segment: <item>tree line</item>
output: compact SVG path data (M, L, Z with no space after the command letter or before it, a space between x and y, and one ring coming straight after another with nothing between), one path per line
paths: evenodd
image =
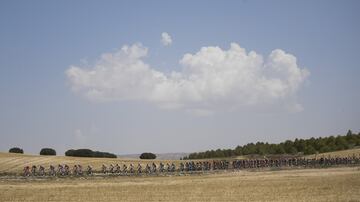
M107 158L117 158L117 155L107 152L93 151L89 149L70 149L65 152L65 156L82 157L88 157ZM39 154L42 155L56 155L56 151L54 149L50 148L42 148ZM9 153L18 153L22 154L24 153L23 149L22 149L18 147L14 147L9 149Z
M65 156L80 157L87 157L106 158L117 158L117 155L107 152L93 151L90 149L70 149L65 152ZM56 155L56 151L54 149L50 148L42 148L39 154L42 155ZM156 155L154 153L146 152L141 154L139 157L141 159L156 159ZM22 149L18 147L14 147L9 149L9 153L18 153L22 154L24 153L23 149Z
M190 159L220 158L238 156L243 155L258 155L289 154L293 155L300 154L306 155L318 153L322 153L341 150L350 149L355 147L360 146L360 133L356 134L349 130L346 135L342 135L334 136L304 139L299 139L297 138L293 141L287 140L278 144L272 144L261 142L253 143L249 143L245 145L241 146L240 145L233 149L224 149L210 150L203 152L199 152L191 153L187 156L182 159Z
M88 157L105 158L117 158L117 155L107 152L93 151L89 149L79 149L73 150L75 149L70 149L65 152L65 156L82 157Z

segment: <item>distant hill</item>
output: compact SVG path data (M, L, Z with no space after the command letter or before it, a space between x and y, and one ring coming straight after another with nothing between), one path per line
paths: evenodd
M184 157L190 154L188 153L157 153L156 155L158 160L179 160L179 159ZM126 154L124 155L118 155L118 157L122 158L135 159L139 159L140 154Z

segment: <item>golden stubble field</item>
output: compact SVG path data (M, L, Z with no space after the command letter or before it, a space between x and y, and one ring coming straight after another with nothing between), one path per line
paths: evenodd
M0 152L0 173L17 174L22 174L23 168L26 166L30 166L34 165L38 166L41 165L48 169L50 165L66 164L70 166L71 169L75 164L80 164L84 166L91 165L95 170L100 171L103 164L107 166L111 164L115 165L116 164L122 165L125 164L129 165L131 162L135 167L139 162L144 168L147 163L154 162L158 164L161 162L165 163L169 162L169 163L173 162L177 164L179 163L179 160L171 160L173 161L165 160L141 160L137 159L107 158L98 158L78 157L56 156L46 156L32 155L20 154L8 153Z
M131 163L136 166L139 162L144 167L148 163L154 162L159 164L159 162L168 163L175 163L178 167L180 160L150 160L128 159L116 158L118 159L104 158L85 158L77 157L55 156L45 156L33 155L19 154L0 152L0 174L4 173L15 174L21 174L24 167L27 166L37 165L35 166L44 165L48 170L49 165L68 164L72 168L76 164L80 164L84 166L92 165L95 170L101 170L102 164L108 165L113 164L125 164L129 165ZM358 149L353 149L326 153L315 155L311 155L305 157L309 158L334 157L343 157L355 155L360 156L360 148L356 148ZM236 159L242 159L247 158L247 156L240 156Z
M360 201L360 167L342 167L322 169L301 169L273 171L269 170L222 172L199 175L171 176L139 176L95 177L81 178L77 177L59 178L47 178L43 179L35 178L24 179L12 174L19 174L25 165L43 165L72 164L92 165L98 170L102 164L119 163L138 163L145 164L152 161L148 161L132 159L109 159L54 156L43 156L0 153L0 201L108 201L226 201L356 201ZM347 156L360 153L360 149L329 153L322 155L315 155L319 158L323 156ZM316 156L308 156L309 159ZM7 177L8 173L13 177ZM177 163L180 161L171 161Z
M70 179L70 178L38 180L25 180L0 178L0 201L212 201L216 202L223 201L360 201L360 167L344 167L342 168L312 169L250 172L250 171L227 172L212 174L192 176L139 177L80 178Z

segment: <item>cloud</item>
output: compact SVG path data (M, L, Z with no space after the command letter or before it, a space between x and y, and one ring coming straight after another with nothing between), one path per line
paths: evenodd
M228 50L224 50L218 47L203 47L195 54L185 54L179 62L182 67L181 71L176 71L166 74L157 70L144 62L143 58L147 56L148 49L140 44L135 44L131 46L124 46L118 51L103 54L94 65L87 68L72 66L65 72L74 91L92 100L105 101L144 101L153 103L162 108L171 109L183 109L204 115L223 110L234 110L244 107L257 107L282 105L291 111L302 111L302 106L296 102L296 94L310 73L307 69L298 67L296 57L279 49L274 50L265 58L253 51L248 52L237 44L233 42Z
M164 46L168 46L172 44L172 39L170 35L166 32L163 32L161 35L161 42Z

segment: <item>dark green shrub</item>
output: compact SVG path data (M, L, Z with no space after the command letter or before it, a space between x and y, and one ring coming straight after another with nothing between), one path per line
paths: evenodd
M56 155L56 151L54 149L50 148L43 148L42 150L41 148L40 155Z
M306 147L304 151L305 156L306 155L315 154L316 152L316 151L313 146L310 145Z
M140 155L140 159L156 159L156 155L152 153L143 153Z
M67 156L80 157L89 157L106 158L116 158L118 157L114 154L107 152L93 151L89 149L81 149L73 150L75 149L71 149L65 152L66 157Z
M9 149L9 153L19 153L23 154L23 152L24 154L23 149L16 147Z

